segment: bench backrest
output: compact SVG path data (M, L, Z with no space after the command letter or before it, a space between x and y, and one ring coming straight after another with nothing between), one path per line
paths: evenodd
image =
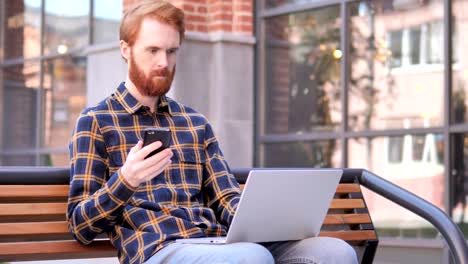
M104 234L90 246L84 246L73 240L67 228L65 217L69 185L68 169L52 168L5 168L0 168L0 261L11 261L105 257L114 257L117 253ZM346 182L342 181L337 189L336 194L324 223L320 235L340 238L356 246L362 246L364 250L362 263L371 263L373 259L378 242L376 234L358 183L354 182ZM234 170L235 175L240 183L244 183L248 170Z

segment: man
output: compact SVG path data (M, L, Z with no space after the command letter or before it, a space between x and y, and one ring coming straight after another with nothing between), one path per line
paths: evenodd
M240 192L239 187L229 170L210 125L201 114L165 96L170 88L176 69L176 55L184 36L184 16L181 10L164 1L154 0L145 0L130 8L124 15L120 29L120 48L122 56L128 64L128 76L114 93L96 106L84 110L78 119L70 145L71 167L71 183L67 214L69 229L77 240L87 245L100 233L107 232L113 245L118 249L120 263L275 263L316 263L326 261L344 263L356 263L355 251L343 241L329 238L316 238L284 243L271 243L264 246L253 243L237 243L229 245L195 245L175 243L175 239L225 235L238 204ZM143 130L150 127L165 127L171 130L171 147L145 159L148 154L161 146L161 142L156 142L144 147L141 141Z

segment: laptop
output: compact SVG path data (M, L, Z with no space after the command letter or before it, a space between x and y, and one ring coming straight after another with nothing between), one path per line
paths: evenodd
M251 170L240 198L239 204L226 237L211 237L180 239L175 241L179 243L200 244L223 244L239 242L267 242L297 240L318 236L323 222L343 172L343 169L313 169L275 170L262 169L258 170Z

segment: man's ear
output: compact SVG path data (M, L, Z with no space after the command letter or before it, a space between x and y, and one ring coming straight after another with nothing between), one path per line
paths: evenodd
M125 40L120 40L120 49L122 58L127 62L128 62L130 54L130 47L127 42L123 41Z

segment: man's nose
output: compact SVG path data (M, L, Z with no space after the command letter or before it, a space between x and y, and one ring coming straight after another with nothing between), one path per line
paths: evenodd
M167 54L165 50L160 50L157 55L156 58L157 61L156 62L157 68L164 68L168 67L168 58Z

